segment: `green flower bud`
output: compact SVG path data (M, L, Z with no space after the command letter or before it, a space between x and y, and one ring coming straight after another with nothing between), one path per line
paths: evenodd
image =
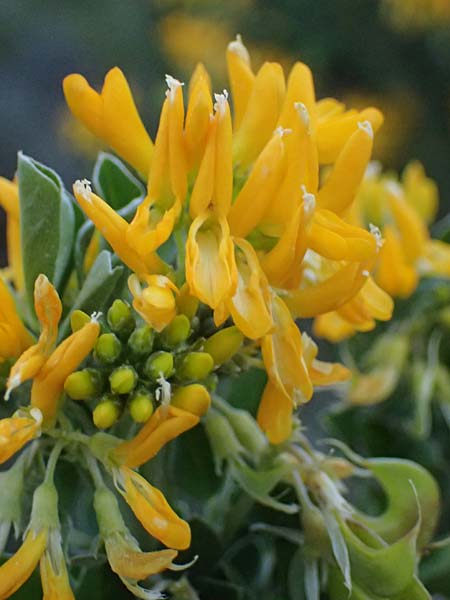
M183 314L176 315L171 322L161 333L161 339L163 346L170 348L174 348L186 341L189 336L191 327L190 326L190 322L187 316Z
M174 365L172 353L162 351L158 351L149 356L144 366L144 374L153 381L159 379L161 375L166 379L172 375Z
M95 345L94 351L94 355L97 361L106 364L112 364L117 361L121 353L122 347L121 343L114 333L106 333L99 336Z
M216 366L226 362L234 356L241 346L244 338L242 334L236 326L232 326L219 331L206 340L203 346L203 350L211 355Z
M131 416L134 421L138 423L145 423L152 415L154 411L153 398L152 394L143 388L134 392L129 402L128 407Z
M200 416L206 413L210 406L211 402L211 398L207 389L201 384L196 383L177 388L172 395L171 404L176 407Z
M147 324L134 330L128 340L128 345L132 352L138 356L142 356L149 355L152 351L154 340L154 330L150 327Z
M95 369L87 368L82 370L74 372L67 377L64 386L64 390L69 397L74 400L87 400L97 397L102 391L102 381L100 373Z
M116 394L126 394L131 393L137 384L138 377L134 368L127 365L123 365L118 367L110 374L109 379L111 391Z
M115 424L119 418L121 413L121 405L119 400L113 394L106 394L95 408L93 412L93 421L96 427L100 429L105 429L109 428Z
M213 451L216 471L220 475L223 461L233 459L245 454L245 450L239 441L227 418L217 411L212 409L206 414L205 427L208 438Z
M116 299L107 312L107 322L112 331L123 338L127 338L135 328L135 320L130 305L124 301L119 299Z
M91 319L89 315L83 311L77 309L72 312L70 317L70 321L71 327L72 332L75 332L81 329L84 325L88 323Z
M178 378L182 380L201 380L206 378L212 371L214 367L214 361L211 355L205 352L190 352L182 357L179 362L176 370Z

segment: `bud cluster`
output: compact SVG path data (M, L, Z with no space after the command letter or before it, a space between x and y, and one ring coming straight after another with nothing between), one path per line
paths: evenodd
M86 402L91 410L94 424L100 429L107 429L113 426L126 411L135 423L146 423L160 403L170 404L198 415L204 414L210 403L210 392L214 390L217 382L216 371L221 368L231 372L245 368L245 358L238 354L244 339L237 327L231 326L217 330L213 323L210 311L184 303L179 307L182 311L159 333L143 322L126 301L118 299L112 303L102 324L102 331L92 352L81 369L70 374L65 381L64 389L67 396L73 400ZM87 314L77 309L71 316L71 327L74 332L84 325L89 319Z

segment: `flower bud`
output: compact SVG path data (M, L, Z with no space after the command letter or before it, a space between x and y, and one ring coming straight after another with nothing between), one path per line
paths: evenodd
M210 406L211 402L211 398L207 389L202 385L195 383L189 385L177 388L172 395L171 404L176 407L197 415L201 416L206 413Z
M230 407L228 407L226 411L226 416L232 427L239 441L249 452L253 456L259 458L269 445L266 437L253 417L247 411Z
M134 368L127 365L123 365L118 367L110 374L109 379L111 391L116 394L127 394L133 391L137 383L138 376Z
M128 407L132 419L137 423L145 423L152 415L154 411L153 397L146 389L141 389L134 392L129 402Z
M243 335L236 326L231 326L219 331L206 340L203 346L203 350L211 355L216 366L226 362L232 358L239 349L243 341Z
M79 330L86 324L90 321L90 316L82 310L77 310L72 311L70 318L71 329L73 333Z
M173 356L170 352L158 351L149 356L144 366L144 374L154 382L162 376L166 379L172 375L173 371Z
M241 455L245 454L245 450L238 439L227 418L216 410L210 410L207 414L205 424L206 432L213 451L216 469L217 474L221 474L222 461L237 458Z
M205 352L190 352L182 357L179 362L176 370L178 378L182 380L201 380L206 378L212 371L214 367L214 361L211 355Z
M112 331L118 335L119 337L126 338L130 335L134 328L136 323L130 305L124 301L119 299L116 299L107 312L107 322Z
M174 348L186 341L190 333L190 322L187 316L183 314L178 314L163 331L161 334L161 339L163 346L170 348Z
M152 351L154 340L154 330L147 325L142 325L144 326L138 328L133 331L128 340L128 345L132 352L138 356L142 356L149 355Z
M93 412L93 421L96 427L100 429L105 429L109 428L115 424L119 418L121 413L121 405L117 398L111 394L106 394L95 408Z
M119 357L121 353L122 347L121 343L114 333L107 333L100 335L95 345L94 354L97 361L106 364L113 364Z
M100 374L96 369L87 368L82 370L74 372L67 377L64 384L64 390L69 397L74 400L87 400L97 397L102 391L102 382Z

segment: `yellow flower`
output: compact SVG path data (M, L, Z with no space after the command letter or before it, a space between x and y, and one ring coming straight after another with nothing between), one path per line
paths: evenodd
M58 326L62 312L62 305L56 290L45 275L41 274L36 278L34 292L35 311L41 326L41 333L38 342L26 350L15 363L11 369L7 384L7 390L5 398L8 399L11 391L25 381L35 376L39 371L51 353L56 343L58 331Z
M70 75L64 79L64 92L67 103L74 116L82 122L96 137L100 138L146 177L148 173L153 153L153 144L144 127L138 113L126 79L120 69L116 67L107 74L100 94L90 87L85 78L77 74Z
M164 269L164 263L151 249L141 254L135 249L134 245L129 243L127 239L127 235L130 225L105 202L100 197L93 193L87 180L75 182L73 188L74 194L78 202L85 213L93 222L99 231L105 238L116 253L130 269L139 274L144 274L152 272L158 272Z
M373 219L380 228L384 239L375 268L375 280L383 289L391 295L405 298L414 292L421 276L426 275L449 276L450 246L442 242L430 239L426 224L433 218L437 208L437 189L433 181L427 178L420 163L414 162L407 166L399 182L391 175L384 175L375 169L369 170L357 196L353 218L356 222L363 223Z
M16 309L15 302L6 284L0 276L0 362L8 358L14 358L18 356L33 343L33 339L23 324Z
M40 560L40 573L43 592L43 600L75 600L70 584L66 565L61 543L61 535L58 529L50 533L47 547Z
M0 206L5 210L7 217L7 246L9 267L11 271L13 284L19 293L23 291L24 285L24 280L20 232L20 213L18 193L18 184L14 181L10 181L0 176Z
M136 310L149 325L159 332L163 329L172 321L176 314L176 306L175 293L178 293L176 286L166 277L162 275L150 275L142 276L142 279L146 282L147 286L142 290L139 279L136 275L130 275L128 282L129 288L133 296L133 306Z
M179 550L183 550L189 547L191 539L190 526L173 511L162 493L134 471L126 467L121 467L116 476L116 485L127 503L148 533L168 547Z
M48 531L44 529L37 533L31 529L27 534L23 543L17 552L0 567L0 600L8 598L24 584L32 574L46 548L48 536Z
M201 64L197 66L190 82L185 119L181 83L167 76L168 86L149 172L147 195L129 225L85 186L76 183L75 193L82 208L126 264L136 273L129 281L135 308L148 323L160 330L174 318L176 306L169 279L161 280L154 274L168 271L155 252L174 233L179 252L177 282L189 285L189 295L213 309L217 327L230 317L245 336L260 342L270 379L260 409L260 419L272 440L288 434L293 406L312 397L312 376L324 380L324 372L304 363L301 336L291 316L309 317L343 308L363 289L380 249L379 239L354 219L354 198L370 160L374 133L384 120L377 109L347 110L343 104L331 99L317 101L311 71L302 63L295 63L286 82L282 67L277 63L266 63L254 74L249 55L239 36L227 48L227 63L235 111L232 119L226 90L212 99L209 75ZM362 291L354 304L367 321L388 310L378 305L371 295ZM285 409L274 434L270 430L277 404ZM331 164L326 177L321 179L321 164ZM148 283L143 290L138 280Z
M93 317L89 322L58 345L43 365L33 380L31 391L31 406L38 408L42 412L45 424L52 423L57 411L59 401L64 389L65 380L89 354L93 348L100 331L100 325Z
M112 453L112 459L120 464L133 468L140 466L155 456L164 445L179 435L195 426L200 421L198 416L184 410L168 405L170 406L161 406L157 409L135 437L118 445Z
M12 417L6 418L0 420L0 465L8 460L28 442L40 435L42 420L42 414L40 410L35 407L28 411L24 410L19 410Z

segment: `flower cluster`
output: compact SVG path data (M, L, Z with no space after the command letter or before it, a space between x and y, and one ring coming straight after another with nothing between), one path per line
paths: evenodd
M219 471L226 460L235 480L257 500L279 508L284 505L268 495L278 482L293 485L307 515L311 502L304 485L312 491L335 548L336 527L359 561L358 540L347 524L354 512L340 494L338 476L329 477L317 452L302 453L294 409L311 399L315 387L347 381L350 373L343 365L319 361L317 344L297 326L296 319L336 315L363 331L392 316L393 303L382 267L394 251L413 270L430 243L415 212L391 184L387 204L398 228L382 245L379 218L366 223L363 203L355 198L370 161L374 135L384 119L376 108L355 111L330 98L317 101L310 69L296 62L286 79L278 63L266 63L255 73L240 37L228 45L227 56L233 111L226 91L212 95L209 75L200 63L195 70L184 98L183 84L170 76L154 143L140 118L124 74L116 67L108 73L100 94L79 74L64 79L64 94L72 114L134 170L111 155L103 154L94 169L93 183L83 178L73 185L74 200L54 172L27 157L19 156L18 181L0 180L0 202L7 212L9 267L0 280L0 373L6 399L18 410L0 421L0 460L3 464L23 449L13 466L3 473L16 497L0 504L0 541L5 548L12 525L20 528L20 515L11 512L11 506L19 506L25 475L37 459L46 462L45 474L34 492L31 515L21 548L0 567L0 598L7 598L28 578L39 561L44 597L73 598L66 563L54 476L59 458L70 460L89 473L99 531L111 568L138 598L160 598L159 591L144 589L138 582L165 569L177 570L174 558L191 544L190 525L171 508L164 495L136 471L171 441L203 421ZM222 376L240 373L256 365L268 375L255 420L249 413L228 406L216 393ZM117 497L122 497L150 536L167 548L144 553L123 520ZM394 538L408 539L410 558L415 557L421 519L372 542L383 557ZM269 484L255 491L260 461L273 466ZM394 590L421 589L412 569ZM338 568L334 587L341 587L339 568L349 589L351 577L336 555ZM357 585L365 586L365 568L355 569ZM36 202L40 202L44 218L36 219ZM431 480L433 503L439 496Z
M354 223L374 225L379 228L382 238L382 243L374 270L374 279L380 288L392 297L399 298L407 298L414 292L421 277L439 277L450 278L450 246L445 242L431 238L427 227L434 219L438 206L438 193L435 183L427 177L421 164L414 161L406 167L400 181L391 173L381 174L378 164L374 163L370 165L357 195L350 217ZM375 322L370 314L366 315L358 310L364 293L364 289L349 303L332 312L317 317L314 326L315 333L334 342L340 341L351 336L357 331L367 331L374 328Z

